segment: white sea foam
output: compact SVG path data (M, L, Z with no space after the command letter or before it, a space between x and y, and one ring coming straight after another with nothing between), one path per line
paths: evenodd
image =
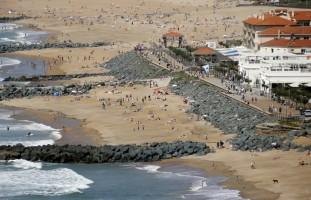
M23 132L24 130L26 131L30 130L35 131L53 131L52 133L55 137L59 137L60 136L56 136L56 132L57 133L61 130L59 129L55 129L51 127L44 124L37 123L29 121L23 120L19 120L27 123L20 123L16 122L16 124L10 126L10 130L18 131L22 130ZM0 117L0 119L11 120L13 119L9 116L5 114L1 114ZM5 130L6 128L6 126L4 125L0 126L0 130Z
M140 166L135 168L137 169L146 171L149 173L156 173L162 177L163 178L182 177L192 181L191 188L190 186L189 191L191 193L181 195L182 200L183 199L194 199L191 197L196 196L200 196L210 200L243 200L243 198L239 196L239 191L237 190L224 189L221 185L218 185L222 182L219 180L215 180L211 178L197 175L193 172L189 171L180 173L176 172L167 172L158 170L162 167L155 165L147 165L145 166Z
M152 165L145 165L147 166L137 167L136 168L136 169L148 171L146 172L150 173L159 173L158 169L162 168L160 166Z
M0 23L0 31L13 30L18 28L22 26L20 26L15 24L7 23Z
M20 38L18 39L24 38L28 35L27 34L26 32L19 31L15 33L17 33L17 34L16 38Z
M72 170L67 168L61 168L50 170L44 170L36 168L31 168L33 169L8 171L9 170L0 171L0 186L1 190L0 197L20 196L31 195L38 195L49 196L62 195L74 193L79 193L83 190L89 188L89 185L94 182L78 174Z
M49 126L43 124L37 123L27 120L16 120L16 122L15 123L10 125L10 131L21 131L25 132L25 139L23 140L17 140L13 138L10 140L0 140L0 145L11 145L22 144L25 146L39 146L51 144L50 145L56 143L54 142L62 138L62 136L60 133L60 129L55 129ZM13 121L14 119L10 117L13 113L14 112L8 110L4 110L0 109L0 119L3 120ZM40 132L34 135L41 134L40 131L43 131L43 133L41 133L46 135L46 138L42 139L38 139L30 137L26 137L26 132L30 132L33 131L38 131ZM4 124L0 124L0 131L6 131L7 127L7 124L3 123Z
M5 42L16 42L16 40L11 39L4 37L2 38L0 38L0 40L1 40Z
M53 145L55 142L55 140L51 139L48 139L44 140L31 140L33 141L29 140L15 141L14 140L8 141L0 141L0 145L10 145L12 146L18 144L22 144L24 146L38 146L49 145Z
M6 66L17 65L21 63L21 61L16 59L8 58L4 57L0 57L0 68L3 68L1 67Z
M207 187L207 179L202 177L202 179L194 181L192 184L192 186L190 188L191 191L195 192L200 190L206 187Z
M17 159L15 160L9 160L8 163L12 164L15 168L26 169L41 169L42 167L42 163L38 162L32 162L25 160L21 159Z
M29 124L18 124L12 127L12 130L36 130L41 131L39 130L44 131L53 131L58 129L55 129L47 125L39 123L32 122L27 120L20 120L24 122L29 122Z
M62 136L59 131L53 131L51 134L54 140L58 140L62 138Z
M12 119L11 116L13 113L11 111L0 109L0 119L5 120L11 120Z

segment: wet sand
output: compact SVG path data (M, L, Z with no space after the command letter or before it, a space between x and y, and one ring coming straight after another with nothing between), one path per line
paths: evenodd
M79 144L84 145L100 145L98 138L99 138L98 132L95 130L90 128L86 128L84 123L82 121L72 118L68 117L61 113L53 111L45 110L37 110L20 108L12 107L6 107L8 106L2 107L1 107L9 110L18 111L16 114L11 116L12 118L20 120L27 120L32 121L50 126L55 129L59 129L62 136L62 138L54 143L60 145L70 144L75 145Z
M222 162L205 160L203 161L194 157L187 157L187 158L168 160L163 161L159 162L162 166L169 165L182 165L190 167L196 169L204 170L206 176L218 176L225 177L225 181L222 183L225 188L232 189L240 191L240 196L246 199L259 200L275 200L279 198L280 194L269 191L265 189L257 188L254 182L249 181L245 181L242 176L236 175L236 171L232 170Z

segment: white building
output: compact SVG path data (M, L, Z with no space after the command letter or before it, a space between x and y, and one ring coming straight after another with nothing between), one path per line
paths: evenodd
M311 57L306 55L297 55L290 53L283 52L279 53L270 53L261 51L254 53L242 53L239 57L239 70L242 75L247 79L251 80L251 85L267 92L269 92L273 84L286 83L311 83Z

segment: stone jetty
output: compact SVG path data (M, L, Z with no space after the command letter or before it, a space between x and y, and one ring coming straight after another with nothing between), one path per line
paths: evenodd
M3 23L15 21L26 19L32 18L30 17L25 15L21 15L19 16L1 16L0 19L0 23Z
M84 43L76 43L68 42L65 42L61 43L50 43L30 44L23 44L19 43L1 44L0 47L0 53L5 53L18 51L33 50L38 49L57 48L79 48L94 47L98 47L108 45L108 43L104 42Z
M11 85L5 86L4 87L0 92L0 101L10 99L27 97L40 96L58 96L75 95L79 95L88 93L91 89L96 88L94 87L105 85L104 81L103 83L99 82L98 83L88 84L79 85L77 84L73 84L65 86L59 86L37 87L16 87L15 85Z
M60 146L52 145L29 147L24 147L23 145L9 146L0 146L0 160L23 159L33 161L41 161L55 163L101 163L124 162L142 162L157 161L167 159L176 158L189 155L203 155L210 153L210 149L205 143L201 143L188 141L178 141L171 143L154 143L139 145L116 145L94 146L68 145Z
M49 81L64 80L68 80L76 78L83 78L90 77L103 76L106 74L104 73L86 73L82 74L74 74L56 75L45 75L28 77L24 76L18 77L8 77L3 80L3 82L7 82L11 81L18 82L26 82L33 81L31 82L38 81Z

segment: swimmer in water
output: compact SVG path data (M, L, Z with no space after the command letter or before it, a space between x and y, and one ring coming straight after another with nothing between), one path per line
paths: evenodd
M10 129L9 125L8 127L7 125L7 131L11 130Z
M30 131L29 133L28 131L27 136L32 136L33 135Z

